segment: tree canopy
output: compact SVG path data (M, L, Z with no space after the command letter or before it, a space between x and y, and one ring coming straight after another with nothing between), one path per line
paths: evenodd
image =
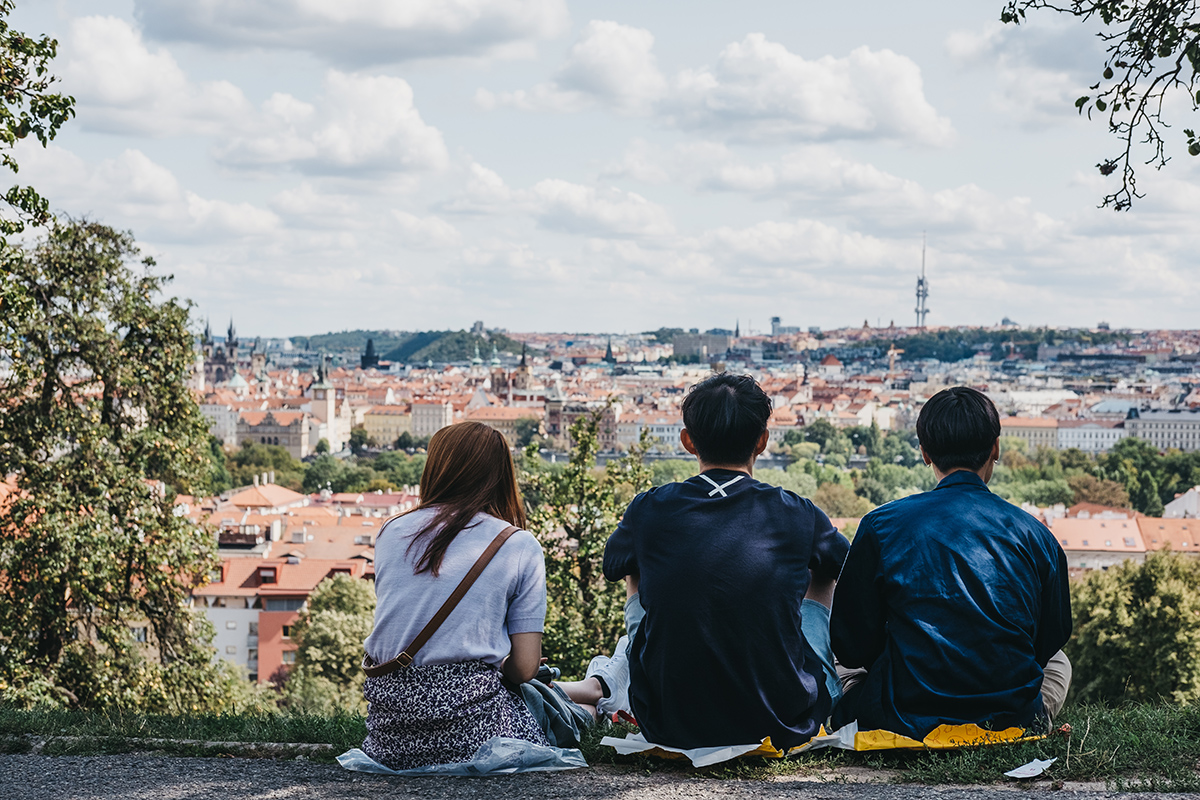
M204 625L186 610L189 590L205 581L214 563L214 537L202 527L174 511L175 494L203 491L210 479L208 426L186 384L194 359L186 305L161 295L169 279L151 274L152 260L140 259L131 236L91 222L56 223L46 238L27 248L5 247L1 256L4 268L32 303L27 315L0 315L0 360L11 364L0 391L0 475L11 476L16 488L0 512L0 652L0 682L13 686L48 682L78 702L100 704L113 693L104 687L124 674L143 674L143 688L162 682L163 707L175 707L184 695L218 703ZM146 663L130 629L141 630L151 656Z

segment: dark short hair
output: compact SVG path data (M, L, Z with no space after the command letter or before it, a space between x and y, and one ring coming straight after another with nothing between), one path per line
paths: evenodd
M722 373L713 376L693 386L682 404L683 421L700 459L711 464L745 464L754 456L758 441L766 429L772 410L771 400L751 376Z
M917 419L916 430L920 444L939 471L946 472L961 468L976 471L983 467L991 456L992 449L1001 433L999 414L993 402L983 393L968 387L953 387L938 392L924 404Z

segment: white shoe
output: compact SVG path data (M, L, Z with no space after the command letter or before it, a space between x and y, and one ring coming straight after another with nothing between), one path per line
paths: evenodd
M613 656L601 664L597 664L597 659L593 659L587 674L599 673L608 687L610 693L608 697L601 698L596 705L598 715L609 718L615 713L621 711L632 714L629 699L630 671L627 650L629 643L628 636L622 636L617 642ZM595 670L591 665L596 665Z

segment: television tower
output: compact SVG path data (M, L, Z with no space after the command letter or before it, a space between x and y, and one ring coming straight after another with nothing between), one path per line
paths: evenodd
M926 301L928 297L928 283L926 277L926 261L925 254L926 250L925 237L923 233L922 250L922 270L916 286L916 327L923 329L926 325L926 316L929 310L926 305Z

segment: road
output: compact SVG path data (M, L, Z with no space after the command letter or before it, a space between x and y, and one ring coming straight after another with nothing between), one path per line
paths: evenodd
M1069 787L1053 793L1047 784L982 787L928 787L862 782L863 774L840 775L824 780L791 777L768 780L728 780L670 772L648 774L615 767L492 778L402 778L346 772L337 766L300 761L279 761L233 758L181 758L136 754L119 756L55 757L32 755L0 755L0 800L105 800L112 799L179 800L231 799L260 800L378 800L403 797L444 798L451 800L556 800L560 798L610 800L661 798L672 800L771 800L789 798L816 800L1012 800L1028 794L1075 800L1126 797L1168 797L1154 794L1118 794L1095 787Z

